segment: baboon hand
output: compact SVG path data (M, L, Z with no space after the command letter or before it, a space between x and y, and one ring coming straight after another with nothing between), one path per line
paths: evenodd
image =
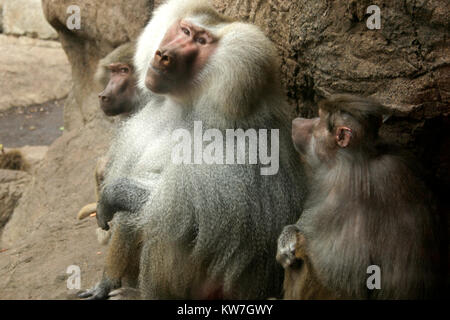
M98 282L95 286L87 290L78 293L78 297L82 299L89 300L103 300L107 299L108 295L110 289L106 286L103 286L101 282Z
M296 257L296 252L298 248L298 238L300 234L300 231L296 225L287 225L283 230L281 234L278 239L278 243L276 259L284 268L288 268L290 266L300 257Z
M89 300L104 300L108 299L110 292L120 287L120 281L112 281L105 277L93 287L92 288L82 292L78 293L78 297L82 299Z
M97 220L98 226L104 230L109 230L108 222L112 220L116 212L127 212L133 214L138 212L149 196L149 190L147 190L145 186L129 178L120 178L109 184L104 186L97 208Z

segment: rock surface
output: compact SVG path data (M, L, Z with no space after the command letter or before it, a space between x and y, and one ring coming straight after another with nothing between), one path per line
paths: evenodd
M15 150L19 150L22 154L24 158L30 166L30 172L35 171L40 164L44 159L46 155L49 148L48 146L25 146L20 148L16 148ZM4 148L5 152L8 152L14 149L12 149Z
M3 29L6 34L17 35L23 35L35 37L42 39L57 39L57 32L51 27L44 17L41 4L41 0L3 0Z
M31 179L31 177L27 172L14 170L6 170L0 169L0 235L3 228L6 224L10 218L19 200L22 196L24 188L28 184Z
M316 114L312 102L331 93L346 92L371 95L399 110L410 112L422 107L428 117L450 112L449 101L450 97L449 80L450 49L448 40L450 24L450 14L445 1L413 1L409 2L393 1L352 0L340 1L263 1L235 0L229 1L215 0L217 7L225 13L259 25L278 46L281 55L283 79L291 102L304 115ZM382 25L380 30L369 30L365 23L370 14L365 14L366 8L374 3L381 8Z
M26 189L18 206L4 230L0 245L0 250L6 250L0 254L0 298L5 299L66 299L68 291L65 280L67 266L76 265L81 268L82 284L84 288L97 281L103 264L105 247L98 244L95 233L96 219L76 220L76 214L83 205L95 201L94 180L94 169L98 157L104 155L109 139L111 124L104 120L95 120L84 127L65 134L56 141L47 152L45 161L41 163L30 184Z
M0 111L6 110L12 107L22 107L34 104L41 104L48 101L63 98L69 94L71 83L71 71L69 62L66 55L58 42L27 38L28 37L18 37L8 36L0 34L0 60L9 62L0 64Z
M448 41L449 11L445 0L415 1L360 0L329 1L214 0L215 5L224 13L259 25L279 48L283 81L294 113L311 116L316 113L315 102L325 95L335 92L350 92L376 96L395 110L395 114L386 125L384 134L411 148L423 161L435 183L435 189L441 187L443 200L449 187L449 153L450 147L449 122L449 48ZM73 69L73 87L65 108L65 126L68 131L52 145L4 232L1 246L8 251L0 253L0 297L5 298L65 298L68 292L65 282L65 270L70 265L81 266L83 289L91 286L100 278L104 251L97 243L95 237L95 218L77 222L75 216L79 208L94 198L94 182L92 176L96 160L107 148L111 124L106 121L99 110L92 80L98 60L120 44L134 38L144 26L154 2L142 0L122 1L116 0L103 4L98 3L80 4L83 13L82 30L70 31L65 28L65 9L71 3L67 0L43 0L44 13L58 32ZM382 30L368 30L365 23L367 16L364 11L371 4L377 4L382 9Z

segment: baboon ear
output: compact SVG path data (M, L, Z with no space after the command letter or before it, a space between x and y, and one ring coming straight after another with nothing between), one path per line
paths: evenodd
M335 138L337 143L340 147L344 148L348 146L351 140L352 136L352 129L349 129L351 128L341 126L336 129L336 133Z

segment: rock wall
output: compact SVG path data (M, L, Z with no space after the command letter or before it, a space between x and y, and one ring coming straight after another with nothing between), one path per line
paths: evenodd
M66 55L58 42L38 39L32 39L28 37L17 37L0 34L0 60L9 62L0 64L0 112L8 109L12 107L24 107L36 104L41 104L53 100L61 99L65 97L69 94L71 85L71 69Z
M49 25L44 16L42 11L41 0L3 0L3 29L6 34L17 35L24 35L33 37L37 37L41 39L57 39L57 32Z
M27 172L14 170L4 170L0 169L0 235L3 228L6 224L10 218L16 206L18 201L22 195L24 186L31 180L31 176Z

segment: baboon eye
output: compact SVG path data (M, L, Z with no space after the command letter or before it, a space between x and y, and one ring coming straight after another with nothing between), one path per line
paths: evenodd
M196 40L199 44L204 45L205 45L207 41L206 40L206 39L202 37L198 37L200 38L196 38L198 39Z
M183 33L189 36L190 35L190 31L186 28L182 28Z
M128 68L122 68L119 70L123 73L128 73L129 72Z

